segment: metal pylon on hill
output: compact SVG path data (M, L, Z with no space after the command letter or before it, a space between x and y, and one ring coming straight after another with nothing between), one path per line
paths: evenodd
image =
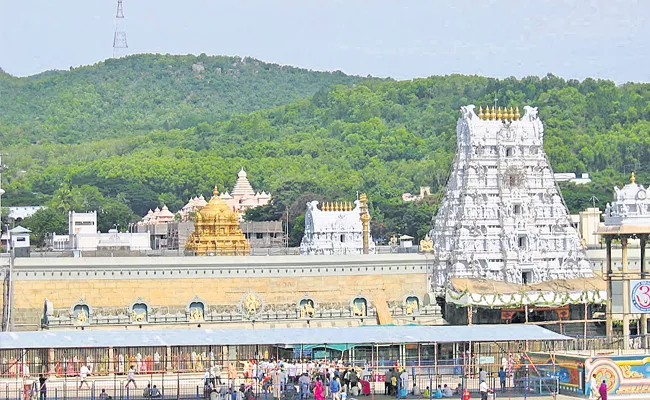
M126 50L128 47L126 35L126 31L124 29L124 16L123 9L122 0L118 0L117 3L116 22L114 35L113 48L113 57L118 58L126 55Z

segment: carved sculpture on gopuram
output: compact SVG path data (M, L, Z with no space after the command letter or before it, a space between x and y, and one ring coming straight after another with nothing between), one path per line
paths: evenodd
M572 226L569 214L554 180L552 171L543 148L544 127L538 116L537 108L526 106L524 116L520 115L519 108L480 107L477 116L474 105L461 107L462 114L457 123L457 150L443 200L433 220L434 227L430 233L434 251L433 274L430 280L433 292L441 293L450 278L490 279L523 284L565 278L589 277L593 275L576 231ZM556 243L554 248L547 243Z

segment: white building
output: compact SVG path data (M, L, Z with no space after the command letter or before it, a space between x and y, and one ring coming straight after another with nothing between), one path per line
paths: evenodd
M482 109L476 114L473 105L462 107L462 115L457 124L457 151L443 201L434 220L434 229L429 233L434 243L434 271L431 280L432 290L441 293L450 278L488 279L519 284L530 284L554 279L588 277L593 275L576 231L573 227L568 211L556 186L550 166L543 149L544 128L535 108L527 106L521 118L518 110L492 110L484 114Z
M307 203L307 209L305 215L305 229L300 248L300 253L304 255L312 255L323 254L328 255L363 254L363 228L361 218L361 202L357 200L353 204L348 202L344 203L325 203L318 209L319 201L314 201ZM370 252L374 254L375 246L369 233L368 243Z
M402 200L405 202L412 202L419 201L427 197L431 196L431 191L430 186L421 186L419 195L412 195L414 194L408 192L402 194Z
M577 185L587 184L591 182L591 179L588 173L582 173L578 178L575 173L554 173L554 178L556 182L569 182L573 183Z
M50 247L54 250L60 250L95 251L105 249L121 249L133 251L140 251L151 250L149 242L149 233L121 233L114 229L109 230L107 233L102 233L97 230L97 215L96 211L84 213L79 213L72 211L69 214L69 235L61 235L53 234L50 238Z
M32 215L41 209L46 208L43 206L17 206L13 207L7 207L8 211L8 218L13 220L17 222L21 222L26 218Z

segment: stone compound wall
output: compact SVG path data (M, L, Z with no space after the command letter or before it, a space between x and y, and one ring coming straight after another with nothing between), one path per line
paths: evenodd
M197 296L207 308L215 306L231 307L240 303L247 292L254 292L269 306L280 304L288 306L298 303L303 296L309 296L318 304L348 304L360 294L370 302L383 299L392 304L400 304L407 295L414 295L423 300L427 291L427 259L422 255L412 254L400 255L333 256L223 257L171 257L157 258L135 257L113 258L42 258L16 259L13 275L13 326L15 330L39 330L44 311L44 304L46 297L55 309L70 309L81 300L94 310L128 308L139 298L153 309L165 309L167 313L181 312Z

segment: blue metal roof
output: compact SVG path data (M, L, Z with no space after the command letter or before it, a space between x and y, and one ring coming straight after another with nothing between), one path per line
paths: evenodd
M445 326L378 326L311 328L243 329L214 329L210 328L157 330L132 328L117 330L59 330L4 332L0 334L0 349L103 347L222 345L290 345L313 344L364 344L421 343L484 342L530 340L571 340L571 338L535 325L514 324L499 325Z

